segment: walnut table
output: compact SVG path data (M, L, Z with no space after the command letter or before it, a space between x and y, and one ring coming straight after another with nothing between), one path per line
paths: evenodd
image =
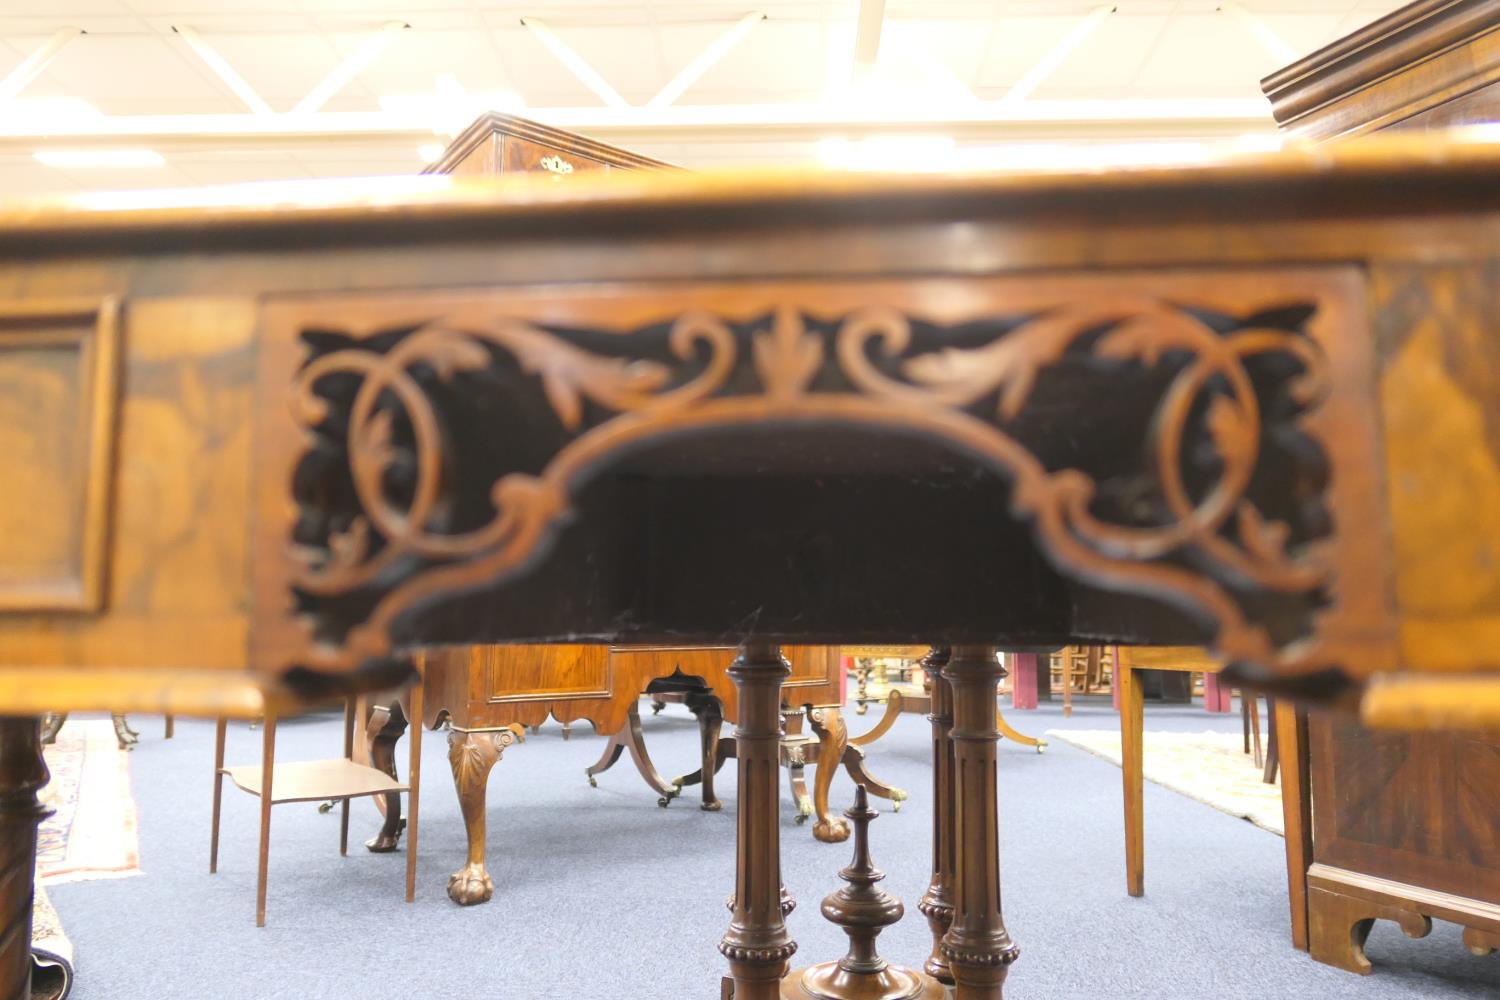
M0 472L0 862L0 998L24 996L41 712L81 710L247 716L410 681L421 649L487 643L737 645L738 858L731 921L721 943L736 1000L771 1000L795 950L783 917L797 886L782 886L778 833L782 644L932 644L934 812L933 883L917 905L934 932L926 974L955 981L959 999L996 998L1017 951L1001 916L996 787L996 650L1088 642L1209 646L1241 682L1360 711L1390 725L1500 722L1493 653L1499 616L1500 442L1487 429L1500 411L1483 378L1500 369L1500 150L1462 135L1446 142L1375 138L1244 162L1107 174L970 177L720 177L628 172L565 184L418 178L408 185L265 188L252 203L216 204L211 193L153 207L142 193L14 207L0 215ZM1448 571L1459 558L1487 585L1403 591L1394 582Z

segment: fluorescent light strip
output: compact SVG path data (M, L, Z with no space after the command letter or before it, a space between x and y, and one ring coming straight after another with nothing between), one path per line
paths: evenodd
M162 155L152 150L142 149L101 149L97 150L41 150L34 153L34 159L47 166L66 169L79 168L128 168L165 166L166 160Z

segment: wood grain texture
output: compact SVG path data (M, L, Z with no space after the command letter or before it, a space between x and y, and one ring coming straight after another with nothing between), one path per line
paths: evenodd
M1327 139L1394 127L1402 129L1440 127L1493 120L1492 113L1500 104L1500 16L1491 0L1416 0L1263 79L1262 86L1279 126L1308 138Z
M40 740L40 717L0 716L0 998L7 1000L31 1000L32 953L31 944L33 877L39 824L52 812L37 797L49 778Z
M119 319L116 301L52 301L0 302L0 452L6 489L0 493L0 611L98 611L103 603L108 554L119 372Z

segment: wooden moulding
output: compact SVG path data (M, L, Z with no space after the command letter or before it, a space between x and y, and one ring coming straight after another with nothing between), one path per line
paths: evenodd
M0 612L99 612L104 602L119 369L117 302L106 299L0 303L0 378L8 397L0 414L0 478L7 484L0 498Z
M1429 934L1433 917L1461 924L1465 929L1464 944L1474 954L1487 954L1500 939L1500 906L1316 863L1312 864L1307 875L1311 955L1317 961L1360 974L1370 974L1371 965L1362 948L1376 918L1395 921L1410 938L1422 938Z
M551 127L523 118L496 112L488 112L478 118L453 139L440 158L427 166L423 173L451 173L487 144L494 143L497 149L505 139L515 139L582 157L605 165L626 168L669 168L673 165L573 133ZM489 165L491 169L476 171L482 173L501 173L501 160L495 159Z
M1307 138L1321 139L1373 131L1413 117L1500 82L1500 8L1491 0L1418 0L1266 77L1260 82L1278 125Z

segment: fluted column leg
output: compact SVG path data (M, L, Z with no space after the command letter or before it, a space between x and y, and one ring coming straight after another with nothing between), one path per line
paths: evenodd
M735 1000L778 1000L780 980L796 947L785 925L779 853L779 776L781 682L791 671L777 644L747 640L729 671L739 693L739 722L735 733L738 763L738 794L736 888L732 903L733 918L718 948L729 961Z
M49 777L41 749L40 718L33 717L0 717L0 1000L31 1000L31 940L34 873L38 826L50 812L37 798Z
M996 684L1004 672L993 646L956 646L942 674L952 689L953 723L950 733L954 753L953 808L955 840L954 917L941 945L956 984L956 1000L1001 1000L1004 979L1019 951L1006 930L1001 910L996 764L999 733L996 727Z
M933 936L933 947L924 965L924 971L938 981L951 986L954 981L952 971L940 945L953 920L954 900L955 831L954 822L954 761L951 731L953 723L951 686L942 673L950 658L950 649L937 646L920 662L930 682L930 713L928 717L932 727L933 816L932 841L932 869L929 887L917 905L919 910L926 918Z

